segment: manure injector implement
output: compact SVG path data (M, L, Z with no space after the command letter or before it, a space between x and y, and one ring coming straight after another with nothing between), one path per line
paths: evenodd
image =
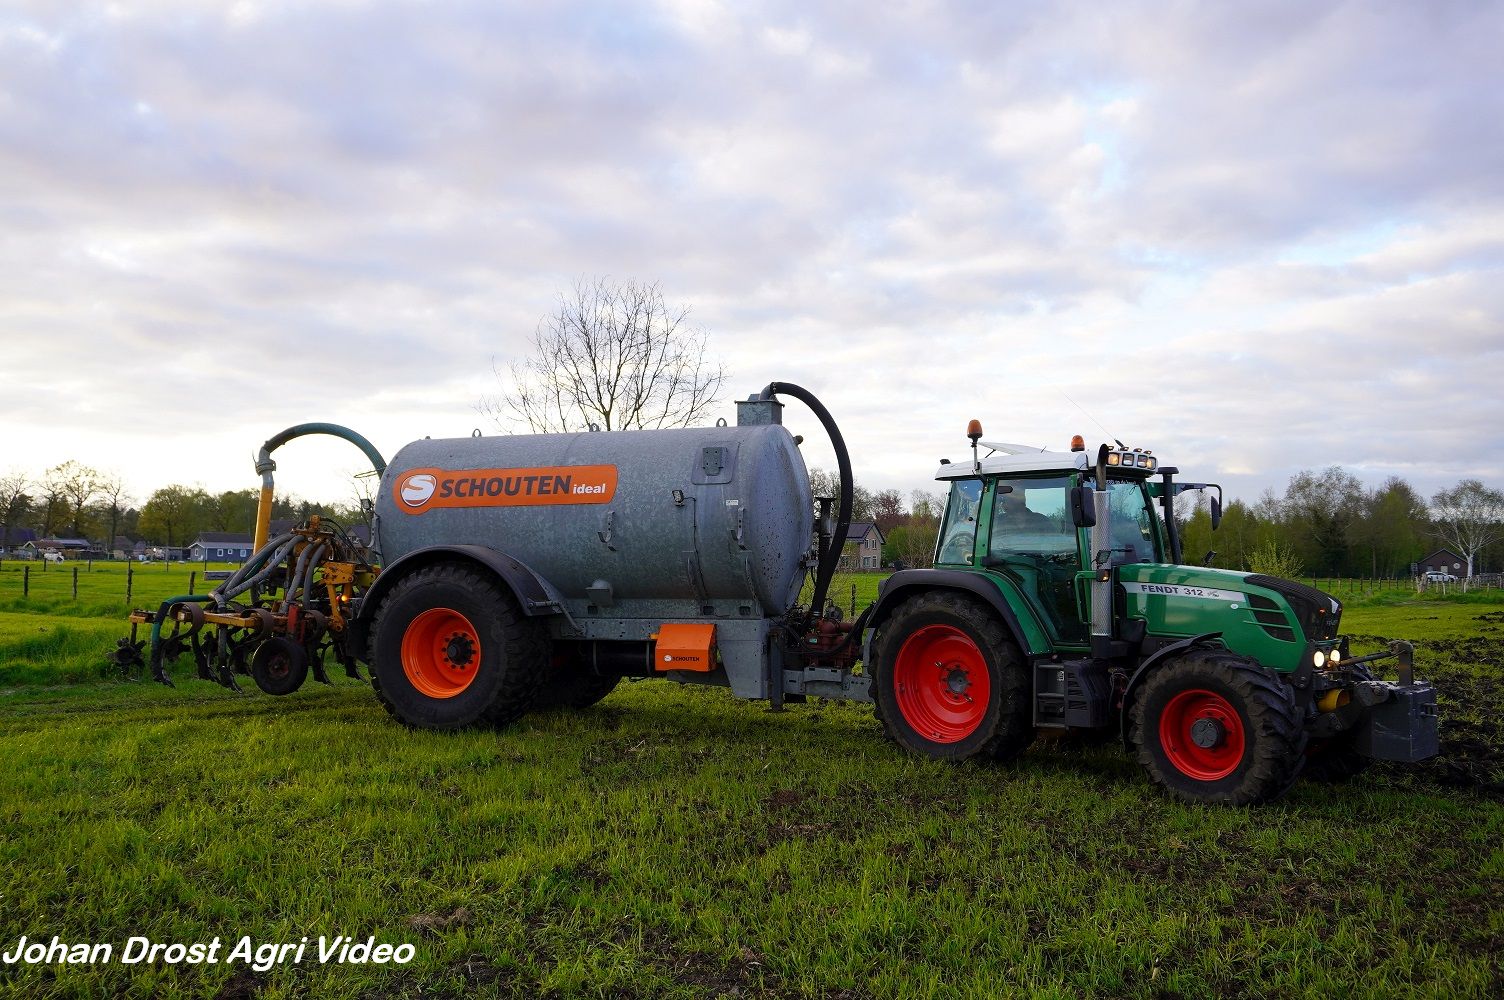
M181 596L132 614L132 636L114 654L124 668L146 657L154 678L169 684L165 661L191 652L200 676L235 688L242 673L270 694L290 694L331 654L354 677L364 661L379 701L402 723L435 730L512 722L536 707L589 707L627 677L716 685L778 707L813 696L871 702L890 739L922 758L1008 761L1042 736L1094 730L1117 736L1159 785L1184 801L1250 805L1280 797L1298 777L1345 778L1373 759L1420 761L1438 752L1435 689L1414 678L1408 644L1357 657L1337 631L1343 607L1329 594L1290 580L1183 563L1172 503L1184 490L1210 491L1213 526L1220 521L1220 487L1183 481L1153 453L1115 443L1088 453L1079 435L1063 453L983 441L979 422L970 425L971 459L941 464L935 477L950 488L932 568L900 570L883 581L877 601L850 622L827 596L852 519L853 477L843 437L827 409L803 387L777 382L738 404L736 426L414 440L387 464L362 436L331 424L298 425L267 441L256 463L263 480L254 556L207 596ZM268 539L275 448L307 433L335 434L361 447L381 477L368 549L325 518ZM801 400L822 424L836 453L841 495L814 498L797 438L784 428L782 396ZM1373 671L1386 658L1396 661L1398 680L1382 680ZM811 602L798 598L813 573Z

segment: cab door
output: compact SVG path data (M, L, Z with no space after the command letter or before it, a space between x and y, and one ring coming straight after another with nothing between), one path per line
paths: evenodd
M1063 644L1084 644L1088 636L1077 581L1084 568L1079 533L1070 516L1066 498L1073 479L1068 475L1052 475L999 479L988 482L989 521L983 565L1013 582L1031 603L1054 640Z

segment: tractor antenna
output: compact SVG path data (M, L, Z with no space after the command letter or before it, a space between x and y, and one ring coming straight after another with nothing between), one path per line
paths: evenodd
M1057 386L1057 390L1074 406L1094 424L1101 430L1105 437L1113 437L1109 431L1090 413L1082 407L1067 393L1062 389Z

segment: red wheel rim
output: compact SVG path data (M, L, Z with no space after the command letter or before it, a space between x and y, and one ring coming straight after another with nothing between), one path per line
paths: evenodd
M1231 775L1243 760L1246 743L1243 722L1232 704L1220 694L1204 689L1189 689L1176 694L1165 707L1159 718L1159 737L1161 746L1171 764L1188 777L1204 781L1213 781Z
M477 631L465 615L447 608L434 608L421 613L408 626L401 641L401 661L406 678L418 692L433 698L451 698L463 692L475 678L481 657L481 648Z
M979 648L965 632L951 625L935 624L918 629L906 639L898 653L894 674L897 704L906 723L918 734L937 743L957 743L975 732L985 717L990 700L990 677L986 661Z

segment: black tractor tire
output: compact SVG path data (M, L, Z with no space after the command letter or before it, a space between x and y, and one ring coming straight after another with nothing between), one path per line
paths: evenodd
M251 656L250 667L251 676L258 688L269 695L280 696L290 694L299 689L306 680L309 670L307 655L303 646L285 637L272 637L258 644Z
M1268 802L1286 793L1305 764L1306 735L1291 686L1279 676L1250 659L1225 650L1196 648L1154 668L1131 704L1131 741L1138 759L1152 779L1182 801L1242 806Z
M546 673L534 708L541 709L568 709L581 710L595 705L611 693L623 678L618 674L597 674L579 657L556 656L554 664Z
M904 601L880 627L874 638L874 709L889 738L905 749L927 759L957 761L978 758L1006 761L1020 755L1034 740L1028 674L1023 655L994 610L969 595L944 590L926 592Z
M1374 760L1353 750L1351 733L1344 733L1332 738L1319 741L1312 741L1306 752L1306 761L1301 774L1302 778L1319 783L1334 784L1343 782L1367 770Z
M376 694L389 713L409 726L430 729L456 729L477 725L501 726L517 720L534 706L549 663L550 640L541 625L523 615L512 595L492 577L466 564L441 563L415 570L399 580L383 598L373 618L368 661Z

